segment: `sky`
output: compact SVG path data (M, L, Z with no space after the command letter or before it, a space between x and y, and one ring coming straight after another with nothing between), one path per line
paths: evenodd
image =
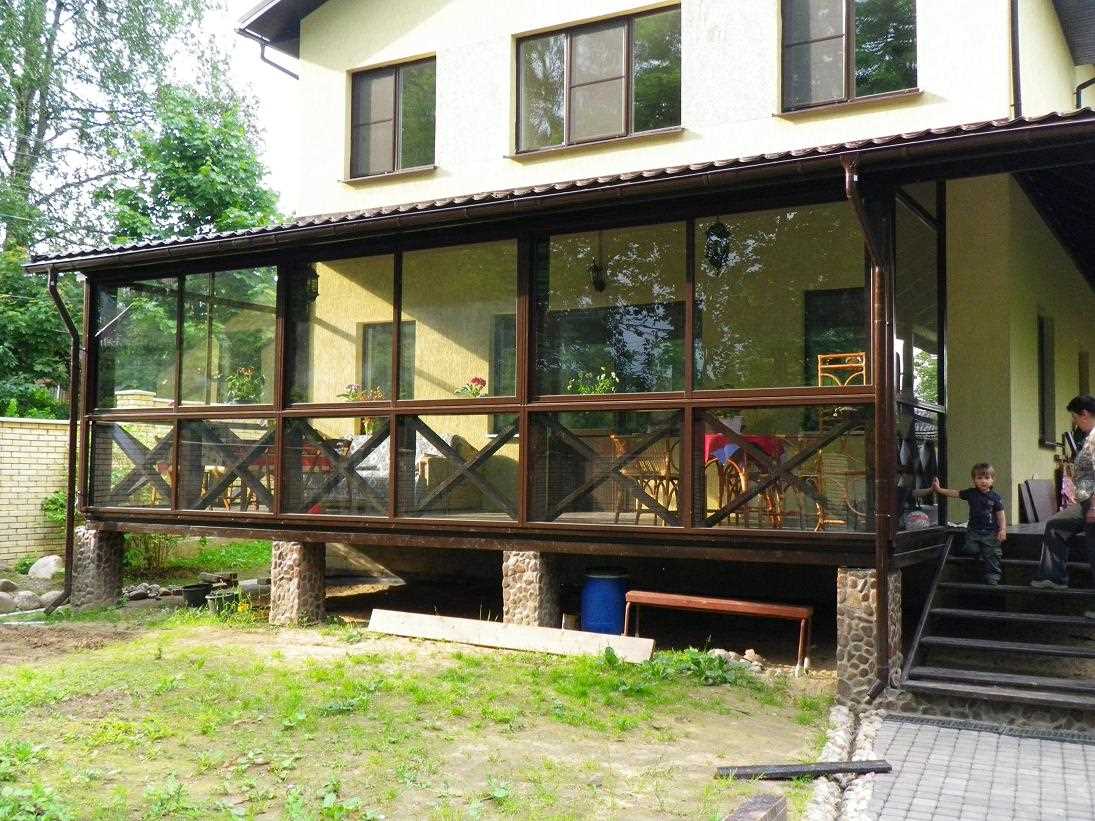
M298 86L297 81L262 61L259 44L234 33L238 20L256 5L257 0L223 0L224 10L208 14L204 26L207 35L215 38L230 58L234 85L255 99L258 125L262 133L263 144L259 153L269 172L267 182L280 196L279 209L282 213L291 214L298 211L299 191L298 141L299 130L292 126ZM267 50L268 57L295 71L295 60L278 52Z

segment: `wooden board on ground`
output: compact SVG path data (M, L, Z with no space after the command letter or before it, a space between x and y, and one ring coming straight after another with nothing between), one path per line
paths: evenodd
M564 655L600 655L609 646L621 660L639 664L649 659L653 651L654 639L601 634L555 628L541 627L378 609L373 609L369 624L370 631L408 637L448 641L481 646Z

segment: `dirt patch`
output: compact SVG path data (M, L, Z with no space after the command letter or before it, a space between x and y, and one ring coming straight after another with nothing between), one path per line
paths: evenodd
M21 625L0 625L0 666L12 664L30 663L74 652L99 649L104 646L132 638L138 632L132 628L117 626L106 627L101 625L62 624L48 625L25 624Z

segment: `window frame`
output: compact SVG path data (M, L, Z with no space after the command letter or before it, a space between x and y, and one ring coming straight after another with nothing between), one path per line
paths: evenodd
M435 85L434 106L434 154L432 163L401 167L403 72L409 68L433 62L436 82L436 54L416 59L348 71L347 94L347 143L345 177L346 181L365 180L436 168L436 132L437 98ZM354 85L356 78L367 75L379 75L388 72L393 73L393 108L391 121L392 127L392 170L354 175L355 150Z
M1052 318L1047 315L1039 313L1037 320L1037 383L1039 402L1038 420L1039 424L1038 443L1041 448L1056 449L1057 445L1056 419L1055 326Z
M636 136L679 130L683 123L638 131L634 131L634 22L641 18L673 11L680 14L682 6L678 3L640 12L612 17L571 26L545 30L516 38L514 54L515 102L513 143L516 155L531 154L608 141L626 139ZM624 87L623 130L617 134L572 140L571 89L621 78L615 77L573 85L573 53L572 40L574 35L608 28L623 22L625 27L623 89ZM526 42L560 35L564 36L563 107L563 142L551 145L529 148L521 146L522 85L521 45ZM683 81L677 91L683 88Z
M780 0L780 69L779 74L780 100L779 105L781 113L790 113L850 104L857 102L903 96L919 91L919 31L916 36L917 62L915 83L906 88L860 95L856 94L856 0L844 0L844 30L843 34L786 43L784 33L787 28L788 11L793 0ZM843 82L843 95L839 97L797 105L789 105L786 99L787 76L785 59L788 49L838 39L844 39L843 57L844 61ZM914 26L916 22L916 0L914 0Z

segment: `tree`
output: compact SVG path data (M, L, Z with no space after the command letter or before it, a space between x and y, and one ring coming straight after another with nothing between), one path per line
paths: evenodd
M4 249L25 248L62 237L70 244L98 236L101 231L97 211L88 207L90 194L106 180L126 170L118 161L132 144L133 134L151 121L157 97L173 55L170 45L192 31L211 0L6 0L0 4L0 227Z
M204 232L240 229L270 224L278 219L276 194L262 184L266 172L255 151L256 136L246 101L227 86L219 85L204 91L168 86L161 91L156 107L156 125L135 134L135 146L126 158L126 165L133 169L131 178L103 187L96 198L108 205L116 241L155 237L188 236Z

